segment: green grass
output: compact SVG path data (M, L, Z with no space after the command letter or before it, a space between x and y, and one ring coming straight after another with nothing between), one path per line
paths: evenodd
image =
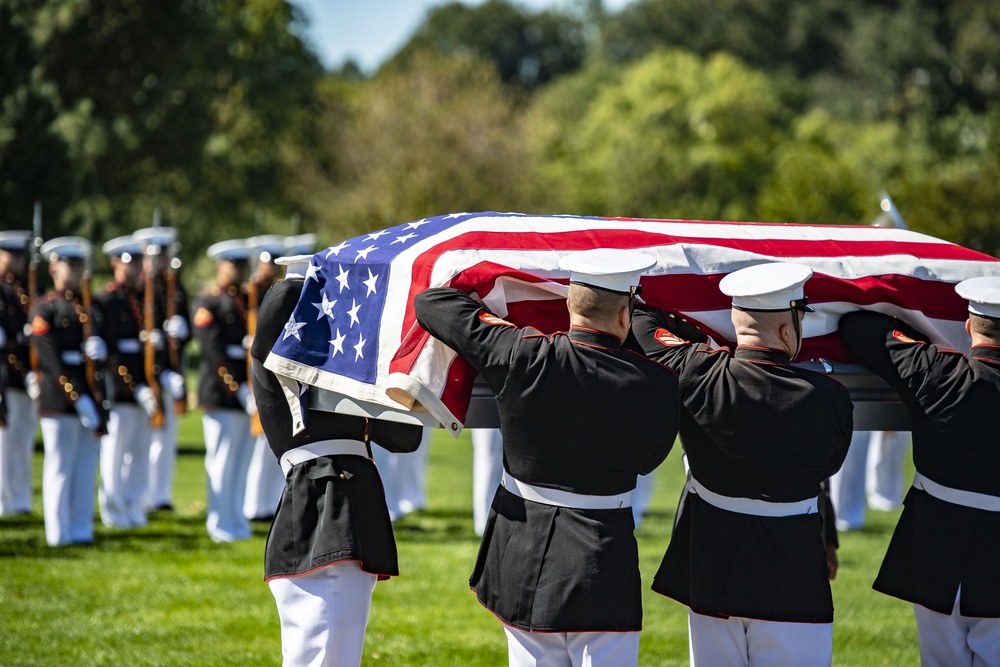
M183 419L175 493L176 513L155 513L146 529L125 531L106 530L97 520L94 545L50 549L44 543L40 493L41 453L35 455L35 515L0 519L0 665L216 665L280 663L279 625L272 597L262 579L265 526L255 525L252 541L228 545L214 545L205 534L205 480L200 413L193 412ZM478 604L467 584L478 546L471 519L471 449L466 435L457 441L438 430L432 443L428 481L428 508L396 522L401 576L377 585L366 643L365 665L429 666L506 665L506 644L499 622ZM869 512L866 530L841 535L840 573L833 585L836 608L834 664L843 666L914 665L918 663L916 634L910 605L873 592L870 587L899 513ZM660 471L651 513L637 532L644 583L645 619L640 648L640 665L687 666L686 608L647 589L667 544L682 477L677 450Z

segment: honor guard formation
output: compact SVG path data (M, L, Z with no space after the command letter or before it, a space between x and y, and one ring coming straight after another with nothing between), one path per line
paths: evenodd
M765 262L729 273L717 286L730 300L737 347L730 351L677 314L645 306L640 278L656 261L640 251L601 248L565 255L559 265L568 275L569 329L551 334L516 325L485 309L480 298L446 286L417 293L413 305L419 325L476 369L495 394L501 429L475 432L475 530L482 538L469 583L480 603L503 624L510 666L619 666L641 664L642 590L635 530L646 505L653 473L679 442L687 478L666 550L651 589L688 607L690 663L699 666L831 666L833 659L833 579L837 572L837 528L858 528L854 512L836 517L827 483L844 465L854 435L853 404L843 384L793 364L802 346L812 269L797 263ZM423 427L315 409L310 389L264 366L302 294L316 236L263 236L217 242L206 253L215 263L214 283L190 303L179 279L175 230L157 225L103 243L114 277L100 293L90 291L94 248L82 237L41 240L35 231L0 232L0 381L0 515L30 513L32 443L39 423L44 447L42 491L46 542L53 546L93 542L94 496L102 523L122 531L144 526L150 511L171 509L178 417L195 406L201 413L206 453L208 536L219 543L250 539L252 520L272 521L264 555L265 579L277 604L284 665L360 665L375 584L400 574L392 521L424 504L421 475L428 434ZM941 347L903 320L872 311L849 312L839 320L839 337L850 354L899 392L910 418L916 475L873 588L913 604L923 666L1000 665L1000 453L990 415L1000 407L1000 277L961 281L955 289L968 303L969 354ZM194 340L200 351L196 388L185 382L185 351ZM44 263L51 277L52 290L41 294L37 272ZM892 507L903 493L895 488L879 503Z

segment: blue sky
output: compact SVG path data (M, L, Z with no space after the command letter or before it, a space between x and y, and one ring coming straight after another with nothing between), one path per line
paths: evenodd
M333 68L338 67L349 58L353 58L366 73L371 73L403 46L421 22L430 8L443 4L448 0L290 0L303 8L310 19L311 25L306 37L315 48L326 66ZM517 4L533 10L567 7L567 0L517 0ZM604 7L611 12L619 9L633 0L604 0ZM482 0L464 0L464 4L471 5L481 4Z

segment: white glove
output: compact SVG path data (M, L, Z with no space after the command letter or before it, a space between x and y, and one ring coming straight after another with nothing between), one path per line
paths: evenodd
M154 392L151 387L145 384L139 384L135 390L134 395L136 401L150 417L156 414L159 406Z
M242 342L242 347L247 350L251 349L253 337L249 335L244 335Z
M186 339L190 332L189 327L185 319L178 314L166 319L164 323L164 329L169 337L176 339Z
M89 430L96 430L100 424L100 420L96 405L91 397L86 394L82 394L77 399L73 405L83 426Z
M108 350L106 342L102 338L95 336L91 336L85 341L84 351L87 357L93 361L102 362L106 360L108 355Z
M185 398L185 380L183 375L175 371L167 369L162 372L160 376L160 385L173 399L178 400Z
M39 397L41 392L41 388L39 383L37 374L33 371L29 371L25 376L24 382L27 394L33 400L37 400Z
M248 415L254 415L257 411L254 399L250 391L249 385L246 383L241 383L238 387L236 395L239 402Z
M7 340L6 330L2 327L0 327L0 348L5 347Z

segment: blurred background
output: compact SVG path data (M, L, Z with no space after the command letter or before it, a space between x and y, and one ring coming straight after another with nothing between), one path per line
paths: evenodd
M163 211L163 224L178 228L190 284L210 270L202 252L212 241L261 233L318 232L322 244L436 213L482 210L868 225L876 215L880 191L890 192L911 227L997 256L1000 244L1000 3L969 0L821 0L805 3L728 0L608 0L347 3L322 0L181 0L153 3L136 0L0 0L0 229L30 229L33 203L43 203L45 237L77 233L102 241L150 225L155 208Z

